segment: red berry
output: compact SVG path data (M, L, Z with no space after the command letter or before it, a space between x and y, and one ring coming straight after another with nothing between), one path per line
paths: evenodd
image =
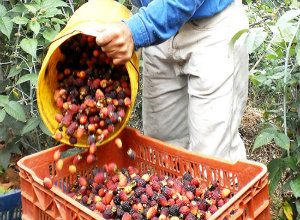
M153 218L157 213L157 206L152 206L154 207L150 207L146 213L146 218L149 219Z
M72 174L76 173L76 169L77 170L75 165L70 165L69 168L69 172Z
M100 188L98 191L98 195L101 197L105 196L106 193L104 188Z
M84 177L80 177L78 180L80 185L83 186L87 186L88 184L87 179Z
M102 202L97 202L95 206L96 210L97 210L101 213L103 213L105 211L106 207Z
M191 209L187 206L183 206L181 207L180 207L179 211L183 216L187 216L189 214L190 210Z
M58 113L55 115L55 120L59 123L62 121L63 115Z
M96 144L94 143L90 145L89 150L90 155L91 154L95 154L97 149Z
M53 157L54 161L55 161L59 160L61 156L61 152L58 150L57 149L54 153Z
M120 191L119 196L122 202L123 201L127 201L128 199L128 195L124 192L126 191L121 190L123 191Z
M95 162L96 158L95 155L91 154L90 153L87 157L87 163L89 164L93 164L91 163Z
M85 130L83 126L81 125L77 128L76 135L77 139L81 139L84 134Z
M56 163L56 169L60 171L62 170L64 162L62 159L59 159Z
M194 195L191 191L187 191L186 193L186 197L191 201L194 199Z
M131 103L131 99L128 97L127 96L124 100L124 104L126 107L130 107Z
M62 133L59 132L55 134L55 139L58 141L62 140L63 136L62 137Z
M131 215L127 212L126 211L123 215L121 220L131 220L132 219Z
M217 209L216 205L211 205L208 209L208 211L212 214L213 214L217 211L218 207Z
M103 203L107 205L110 204L111 200L112 202L113 196L113 192L112 191L108 191L105 195L102 201L103 201Z
M103 184L105 180L105 177L104 172L99 172L95 175L94 180L95 182L99 184Z
M83 114L81 116L80 114L79 120L80 124L85 125L87 123L87 119L88 119L87 115Z
M45 177L43 181L43 184L45 188L50 189L52 188L53 184L52 185L52 180L50 178L46 177Z
M217 206L220 207L222 207L225 203L223 199L219 199L217 202Z

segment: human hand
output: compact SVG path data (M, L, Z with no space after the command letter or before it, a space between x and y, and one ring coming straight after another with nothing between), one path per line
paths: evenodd
M118 65L124 64L131 59L134 49L134 44L131 32L127 25L123 22L116 22L118 23L113 23L101 25L97 30L96 43L101 47L103 52L105 52L107 56L113 59L113 64Z

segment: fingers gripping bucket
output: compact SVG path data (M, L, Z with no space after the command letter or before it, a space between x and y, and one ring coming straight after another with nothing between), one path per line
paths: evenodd
M120 21L131 16L131 12L124 6L113 0L92 0L80 7L72 16L65 27L56 37L50 46L42 65L39 75L37 87L37 102L39 111L42 119L54 138L54 136L59 124L55 119L55 114L61 111L59 109L56 105L54 98L54 92L58 87L56 64L62 58L62 54L59 48L60 45L73 36L79 34L84 34L94 36L97 34L96 29L98 25L107 23ZM125 66L129 76L131 89L131 105L127 110L124 118L121 122L116 124L115 131L100 143L96 145L101 145L110 141L120 133L128 122L135 102L138 88L138 57L136 53L134 53L130 61L125 64ZM82 147L87 147L87 135L85 135L73 146ZM63 138L61 142L66 144L70 144L64 128L63 133Z

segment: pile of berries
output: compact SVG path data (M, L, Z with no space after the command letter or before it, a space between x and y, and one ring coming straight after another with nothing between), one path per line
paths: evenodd
M59 124L55 137L59 142L63 137L62 131L65 127L65 134L69 136L69 143L73 145L77 143L77 140L87 134L87 144L90 145L102 141L114 132L116 125L124 119L127 110L131 104L131 90L129 77L125 66L114 66L110 60L96 43L95 37L81 34L70 38L59 47L62 54L61 59L56 64L58 87L54 92L54 100L60 112L55 115L55 119Z
M225 188L221 189L217 183L211 183L208 187L201 184L200 179L193 177L187 172L181 177L176 178L165 176L150 175L148 172L144 173L140 173L138 169L132 166L125 168L119 169L115 163L110 163L93 170L94 177L89 179L81 175L71 186L68 191L68 195L85 206L98 213L106 219L137 220L147 219L156 220L174 220L183 219L187 220L200 219L207 219L228 201L233 195L229 189Z

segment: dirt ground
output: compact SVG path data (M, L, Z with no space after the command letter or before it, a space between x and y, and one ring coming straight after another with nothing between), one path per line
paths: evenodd
M259 131L259 127L262 119L261 113L256 109L251 106L251 103L248 103L247 107L242 119L241 125L239 130L246 147L248 159L262 163L266 165L273 159L280 157L280 150L276 148L275 144L270 144L262 147L253 151L252 148L255 138ZM273 220L277 219L281 211L280 209L282 200L279 189L270 197L271 203L271 216Z

